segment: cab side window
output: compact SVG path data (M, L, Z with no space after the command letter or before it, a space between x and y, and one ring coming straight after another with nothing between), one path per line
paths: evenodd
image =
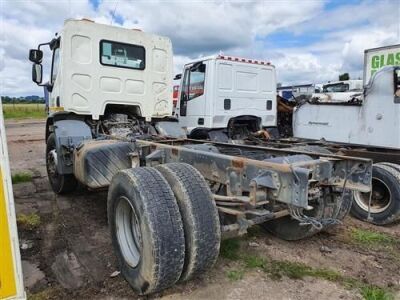
M205 74L206 68L205 64L201 63L202 64L196 64L190 68L186 69L185 72L182 86L181 97L181 101L188 101L198 97L204 94L205 78Z
M181 101L186 101L188 100L189 88L189 75L190 69L186 69L184 74L182 86L181 95Z
M52 68L51 77L51 83L53 84L55 82L59 68L60 58L60 48L55 48L53 54Z
M190 100L200 96L204 94L205 74L206 67L203 63L198 66L199 67L191 68L190 72L189 81L189 93L188 100Z

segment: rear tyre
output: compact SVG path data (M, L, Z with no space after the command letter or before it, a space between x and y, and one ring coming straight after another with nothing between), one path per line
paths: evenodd
M400 168L395 164L383 163L373 164L372 179L372 188L371 205L370 209L368 209L370 193L355 192L353 204L351 210L352 215L357 218L364 221L370 222L376 225L386 225L400 219ZM368 213L370 210L370 218L368 218Z
M147 294L159 291L173 285L181 277L185 255L185 245L183 228L178 206L172 191L167 182L155 168L142 168L129 169L118 172L113 178L108 191L107 211L112 240L121 273L136 292L142 294Z
M381 162L376 164L377 165L381 165L390 167L400 172L400 165L398 164L386 162Z
M57 168L57 156L56 147L55 134L51 133L48 138L46 146L46 167L49 180L51 186L53 191L57 194L64 194L72 192L76 189L78 182L73 174L59 174Z
M217 208L208 185L204 178L196 169L189 165L184 163L170 163L157 166L157 168L168 182L172 189L177 200L183 223L185 238L185 247L186 251L183 271L180 279L184 281L194 277L210 269L215 263L218 257L221 237L219 217Z
M319 199L312 203L313 209L309 211L304 212L305 215L319 219L329 219L342 220L348 213L350 209L352 200L352 193L346 189L344 193L328 188L323 190L323 194ZM323 230L331 229L333 225L326 224L323 228L319 229L311 225L300 225L299 221L289 216L284 217L266 222L261 225L263 228L279 238L290 241L303 239L311 236Z

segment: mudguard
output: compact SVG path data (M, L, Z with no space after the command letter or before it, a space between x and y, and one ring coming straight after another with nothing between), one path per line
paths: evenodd
M92 139L91 129L84 121L80 120L59 120L54 122L54 133L56 138L57 158L58 162L57 165L57 169L59 174L73 174L73 152L83 141Z

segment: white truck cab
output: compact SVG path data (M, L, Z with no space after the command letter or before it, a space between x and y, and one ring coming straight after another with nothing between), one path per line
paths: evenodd
M91 116L93 120L98 120L109 107L118 107L133 110L135 115L147 118L169 116L172 110L172 45L169 38L142 32L137 30L99 24L86 19L80 20L69 19L65 21L63 28L51 42L39 45L38 50L44 46L49 45L53 53L50 81L45 85L49 93L49 110L50 114L61 111L66 111L81 115ZM33 67L38 70L37 83L41 84L41 58L39 53L40 58Z
M349 101L353 99L359 99L362 94L363 88L363 80L346 80L344 81L340 81L330 82L323 85L321 90L317 93L312 94L311 99L320 102L333 102L331 103L340 102L345 102Z
M276 82L275 67L268 62L221 55L217 55L200 59L189 63L184 66L179 95L175 115L179 120L180 125L190 134L229 127L230 120L240 117L244 120L251 118L258 120L259 127L276 127Z

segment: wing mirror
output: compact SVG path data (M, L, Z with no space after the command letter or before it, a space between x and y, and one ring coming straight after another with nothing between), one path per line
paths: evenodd
M176 74L173 80L180 80L182 78L182 74Z
M42 69L42 65L37 63L34 63L32 66L32 81L39 85L40 84L42 83L42 77L43 73Z
M30 49L29 54L29 60L34 63L39 64L42 62L43 55L43 51L36 49Z

